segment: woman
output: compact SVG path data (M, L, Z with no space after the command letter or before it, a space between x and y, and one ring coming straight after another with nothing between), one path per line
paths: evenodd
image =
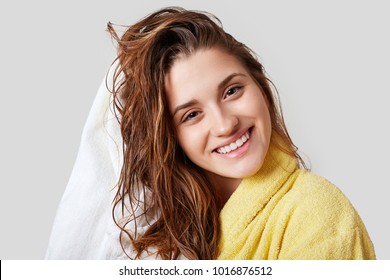
M250 50L224 31L216 18L205 13L189 11L179 8L168 8L156 12L127 29L120 38L109 23L108 28L118 45L118 57L107 80L113 99L114 117L108 109L109 97L101 86L85 128L76 165L58 211L46 258L65 259L105 258L220 259L374 259L375 255L372 243L361 219L345 196L328 181L309 172L287 132L276 93L262 66ZM117 193L111 195L115 182Z
M113 81L114 105L121 128L124 158L113 211L114 218L121 231L122 248L130 257L141 258L152 254L164 259L186 258L198 259L375 259L375 253L367 232L359 216L339 190L326 180L308 172L287 131L272 82L266 76L263 67L248 48L225 32L216 18L205 13L189 11L179 8L168 8L156 12L127 29L120 39L109 23L109 30L118 43L118 56Z

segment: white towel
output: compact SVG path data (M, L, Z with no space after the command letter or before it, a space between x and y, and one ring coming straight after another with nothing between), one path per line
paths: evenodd
M106 87L105 78L98 91L83 131L76 161L69 181L57 211L45 258L50 259L124 259L128 257L123 253L119 240L120 229L114 224L112 217L112 202L116 192L116 186L122 163L122 141L119 125L113 113L112 104L112 96ZM148 227L142 221L138 221L138 226ZM144 253L143 258L155 258ZM109 75L108 84L112 83L111 75ZM131 228L135 223L130 223L127 228ZM138 228L139 233L143 231Z

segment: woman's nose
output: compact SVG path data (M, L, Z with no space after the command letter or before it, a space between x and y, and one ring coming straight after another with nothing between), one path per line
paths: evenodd
M218 137L224 136L228 136L234 133L237 129L239 121L236 115L235 115L228 111L217 108L212 111L210 124L211 122L211 134Z

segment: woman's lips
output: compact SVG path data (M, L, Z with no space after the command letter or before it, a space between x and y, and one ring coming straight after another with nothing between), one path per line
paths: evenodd
M224 154L228 153L237 149L244 145L249 139L249 131L247 131L244 135L236 140L237 141L232 142L229 144L217 149L217 153Z
M251 133L253 127L251 127L243 133L237 134L241 136L237 137L236 137L227 143L213 150L217 153L217 154L225 156L229 156L230 155L234 157L241 151L244 146L248 146L246 144L249 142Z

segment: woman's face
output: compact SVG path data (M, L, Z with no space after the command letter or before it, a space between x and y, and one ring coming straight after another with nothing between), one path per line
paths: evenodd
M176 60L165 79L165 87L169 107L177 132L178 143L191 161L203 169L213 180L240 180L256 173L261 167L269 146L271 134L271 122L266 100L261 90L241 62L218 48L200 50L188 56L184 56Z

